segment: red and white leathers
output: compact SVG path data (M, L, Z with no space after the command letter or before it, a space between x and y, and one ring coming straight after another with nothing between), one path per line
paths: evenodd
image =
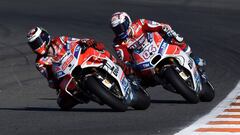
M182 37L181 37L174 31L172 29L168 24L160 23L157 22L144 19L138 19L130 25L128 31L127 30L128 36L125 40L118 39L118 37L115 38L113 42L114 42L114 48L119 58L126 63L132 63L131 52L133 49L141 47L141 45L137 44L138 40L145 34L143 33L152 32L159 32L163 37L166 36L170 37L171 38L170 43L173 44L179 45L181 49L185 51L186 53L190 55L191 53L191 48L184 42Z
M58 89L59 87L59 79L58 81L56 77L55 79L52 69L52 63L54 60L52 56L58 56L57 53L60 56L63 56L60 54L64 52L63 49L66 48L66 44L69 43L73 42L77 42L79 45L84 44L90 47L92 47L103 52L103 53L114 61L116 61L114 57L106 50L105 49L104 44L99 42L97 44L93 39L89 39L87 38L81 39L73 38L65 36L60 36L62 37L57 37L51 40L50 43L49 47L51 47L48 50L52 47L51 51L52 52L48 51L48 54L44 55L40 55L38 54L36 61L36 66L40 73L48 80L49 86L50 87L54 89Z

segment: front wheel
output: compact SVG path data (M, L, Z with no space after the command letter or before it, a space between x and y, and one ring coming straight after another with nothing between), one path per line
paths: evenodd
M132 102L133 102L131 106L135 109L138 110L146 110L150 105L151 100L150 102L150 97L149 95L145 90L140 88L141 89L137 89L135 93L134 91L134 98Z
M210 82L204 82L202 85L202 89L200 93L199 97L202 102L209 102L213 100L215 96L215 92L213 87Z
M122 112L127 110L128 105L124 101L124 100L118 98L113 94L102 84L100 80L98 80L95 76L91 76L89 77L88 77L85 83L86 88L95 95L100 98L103 102L104 103L111 107L113 110Z
M168 67L165 71L164 75L167 81L175 88L177 92L181 94L189 103L198 103L199 101L199 99L198 94L189 87L177 72L177 71L174 70L173 67Z
M65 92L62 93L61 92L57 100L57 103L61 109L61 110L65 111L69 111L70 110L76 105L80 102L78 101L71 96Z

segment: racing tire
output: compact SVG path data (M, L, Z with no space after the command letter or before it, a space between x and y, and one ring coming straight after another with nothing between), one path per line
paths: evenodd
M58 97L57 102L57 103L61 109L61 110L65 111L69 111L70 110L76 105L79 103L78 101L69 95L68 94L64 94L66 95L59 97L61 96Z
M128 106L124 101L122 101L116 97L106 89L106 88L98 79L93 76L89 76L91 77L88 77L85 83L86 88L94 94L104 103L109 106L115 111L123 112L127 110Z
M174 70L173 67L169 67L165 69L164 75L166 79L176 90L180 95L190 103L195 104L199 102L199 100L198 93L195 92L190 88L188 86L185 82L180 76L177 72L177 71Z
M136 98L132 101L132 105L131 106L136 110L145 110L149 107L151 102L149 94L144 90L142 89L137 90L134 94L134 98Z
M209 102L213 100L215 96L215 91L213 87L210 83L211 82L205 82L207 83L203 83L202 86L202 91L200 92L199 97L200 101L205 102Z

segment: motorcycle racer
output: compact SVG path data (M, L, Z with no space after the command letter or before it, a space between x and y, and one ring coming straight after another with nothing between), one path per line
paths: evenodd
M111 20L111 28L115 34L115 37L113 41L114 45L114 48L117 53L117 55L120 59L126 63L131 66L133 66L133 61L131 57L131 52L135 49L141 49L143 46L144 48L141 38L144 34L144 33L151 32L159 32L165 40L169 43L178 45L182 50L193 58L196 63L200 68L204 66L206 64L204 60L198 57L194 57L191 50L190 46L187 45L182 37L173 30L170 25L153 21L145 19L139 19L133 22L132 21L129 15L125 12L117 12L112 15Z
M60 56L64 53L65 53L64 48L66 48L68 43L69 44L75 42L85 47L91 47L101 52L108 57L114 62L116 63L123 68L125 75L127 75L131 72L131 68L127 67L123 62L115 59L105 48L104 44L100 42L95 41L94 39L84 38L80 39L78 38L74 38L66 36L62 36L53 38L51 38L48 32L44 29L40 27L35 27L28 32L27 36L28 40L28 44L32 50L33 52L37 54L36 63L36 67L41 74L48 80L49 87L53 89L59 90L60 88L60 82L62 81L56 78L52 69L52 65L55 59L55 57ZM69 96L67 93L63 94L60 92L58 95L58 100L57 102L60 107L64 110L68 110L70 105L72 107L75 105L79 103L80 102L73 102L71 103L66 100L69 100ZM82 99L82 103L86 103L89 102L89 99L85 99L83 95ZM134 90L140 89L140 87L138 87L132 83L131 83ZM130 76L129 79L131 79ZM132 82L134 81L129 81ZM63 109L66 108L68 109Z
M51 38L48 32L44 29L40 27L35 27L28 32L27 36L28 40L28 44L33 51L33 52L37 54L36 63L36 67L41 74L48 80L48 83L50 88L58 90L60 87L59 88L60 81L55 77L53 72L52 69L52 62L54 61L53 56L56 56L56 54L60 54L62 53L62 49L67 46L66 45L67 43L76 42L80 45L83 45L88 47L92 47L100 51L101 51L113 61L117 61L116 60L107 50L105 50L104 44L100 42L97 42L93 39L85 38L82 39L74 38L66 36L62 36L54 38L51 39ZM61 100L65 95L59 94L58 101L59 107L64 108L63 104L64 100ZM84 101L87 102L89 101Z

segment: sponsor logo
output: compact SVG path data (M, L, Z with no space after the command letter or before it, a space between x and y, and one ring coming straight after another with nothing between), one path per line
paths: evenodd
M190 59L189 58L188 65L190 68L191 70L193 66L193 61L194 60Z
M129 87L129 83L127 79L126 78L125 76L121 81L123 88L125 91L126 92L127 92Z
M76 58L77 58L79 54L80 48L82 47L78 46L77 46L74 52L75 59Z
M138 44L141 45L143 44L146 38L144 37L146 36L142 36L138 41Z
M62 78L60 77L64 76L64 72L62 71L56 73L57 78Z
M142 66L145 68L149 67L151 65L148 63L144 63Z
M153 34L151 33L147 33L147 38L148 42L152 43L151 42L153 41Z
M119 67L116 66L116 67L113 72L114 75L117 76L119 71Z
M149 62L147 62L137 65L137 69L141 70L144 69L152 67L151 66Z
M62 70L65 70L67 67L72 61L74 57L73 57L71 54L69 58L67 58L67 60L63 63L62 68Z
M160 54L163 54L166 49L168 45L168 43L167 43L163 41L162 41L159 51Z

